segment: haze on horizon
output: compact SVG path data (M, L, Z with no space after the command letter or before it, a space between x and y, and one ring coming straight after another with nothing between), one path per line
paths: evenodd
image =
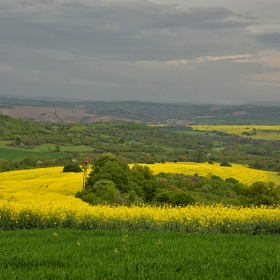
M0 96L11 96L37 98L51 98L108 101L125 101L238 104L280 104L280 0L203 0L199 1L167 0L82 0L78 1L68 0L0 0Z

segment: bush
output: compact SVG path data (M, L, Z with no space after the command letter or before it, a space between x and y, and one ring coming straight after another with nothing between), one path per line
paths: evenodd
M91 188L97 182L101 180L109 180L114 182L115 186L121 193L125 193L130 190L129 179L131 173L130 169L126 163L124 163L117 159L109 156L105 156L93 163L94 167L94 170L90 172L89 176L86 183L86 188Z
M180 205L185 206L190 204L194 204L195 203L195 199L190 195L185 192L181 191L177 192L176 192L174 196L174 205Z
M155 197L153 201L156 204L173 204L174 202L173 193L169 191L163 190L165 191L160 191Z
M223 162L219 165L221 166L232 167L230 166L232 165L227 162Z
M93 187L93 191L96 195L98 197L105 202L110 203L112 203L111 204L115 202L116 196L118 192L118 191L115 187L115 185L112 181L108 180L100 180L95 183Z
M118 190L115 188L115 184L111 181L107 180L100 180L95 183L93 187L82 191L77 193L75 197L79 198L88 203L92 205L103 204L111 204L116 203L116 199L118 194Z
M66 164L63 169L63 172L82 172L82 170L79 165L75 163L70 163L72 164Z
M242 196L241 200L244 206L248 206L252 205L256 206L267 205L274 205L279 204L280 200L280 196L275 187L275 184L272 182L268 182L256 181L258 182L254 182L251 186L245 186L242 190L243 198Z

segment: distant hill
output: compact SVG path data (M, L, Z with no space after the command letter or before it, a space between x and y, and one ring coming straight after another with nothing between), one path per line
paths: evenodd
M117 121L138 122L150 124L177 125L206 124L280 124L280 106L235 105L195 104L182 104L150 103L130 101L116 102L95 101L89 102L80 101L80 102L20 99L16 98L0 97L0 114L3 114L18 118L47 122L66 122L80 123L103 122Z

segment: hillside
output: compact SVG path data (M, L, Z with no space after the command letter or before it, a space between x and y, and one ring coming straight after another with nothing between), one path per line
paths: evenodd
M36 122L27 120L13 118L6 115L0 115L0 170L22 169L37 166L38 161L45 166L62 165L72 160L81 161L86 158L93 162L104 153L112 153L128 163L185 162L216 162L220 163L224 161L233 163L246 164L254 168L280 172L280 142L275 135L279 135L279 130L272 130L271 126L259 128L256 125L256 130L246 129L251 126L242 126L243 132L237 135L235 126L228 125L226 132L218 129L219 126L212 126L207 132L205 126L201 127L197 126L190 127L180 126L151 126L144 124L132 122L84 123L85 124ZM255 140L253 136L262 136ZM252 130L255 134L251 135Z
M31 100L15 98L0 97L0 114L5 114L13 117L38 121L67 123L71 122L76 123L106 122L113 121L123 121L132 122L130 121L152 124L179 125L203 124L280 124L280 114L279 106L274 107L249 105L226 105L204 104L179 104L157 103L133 102L134 101L112 102L94 101L82 102Z

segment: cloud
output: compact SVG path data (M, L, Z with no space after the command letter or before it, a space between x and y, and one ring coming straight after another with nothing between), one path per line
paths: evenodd
M242 58L244 59L239 59L235 60L235 62L242 63L253 63L261 65L264 68L272 70L273 69L280 69L280 51L274 50L262 50L264 51L260 51L253 55L249 55Z
M260 74L257 74L253 76L254 81L252 82L256 83L264 85L264 84L269 85L277 85L279 88L280 84L280 71L276 71L278 72L268 72Z
M179 9L174 5L160 5L147 2L119 3L107 3L100 1L82 1L78 3L54 1L29 1L21 2L17 5L10 6L10 12L1 14L0 25L6 28L1 29L0 34L3 39L1 44L8 47L16 45L21 47L47 50L65 51L75 54L82 54L94 56L98 59L119 60L173 60L198 56L208 50L209 54L215 54L218 50L225 52L223 41L232 42L237 35L237 30L242 30L250 25L251 18L220 7ZM212 40L222 39L221 48ZM214 38L209 42L210 37Z
M256 38L261 42L266 45L279 46L280 42L280 32L278 33L272 33L262 34L256 35Z
M6 94L53 96L63 95L96 100L131 100L199 102L240 102L244 100L262 99L265 91L265 96L277 100L279 92L278 75L280 63L278 26L279 22L276 11L277 4L270 0L271 7L258 0L245 2L240 0L232 1L217 0L213 1L184 1L176 0L147 1L129 0L125 1L77 0L2 0L0 4L0 92Z
M251 58L251 54L242 54L240 55L221 56L208 56L195 58L196 61L199 62L217 61L222 60L243 61L241 60Z

